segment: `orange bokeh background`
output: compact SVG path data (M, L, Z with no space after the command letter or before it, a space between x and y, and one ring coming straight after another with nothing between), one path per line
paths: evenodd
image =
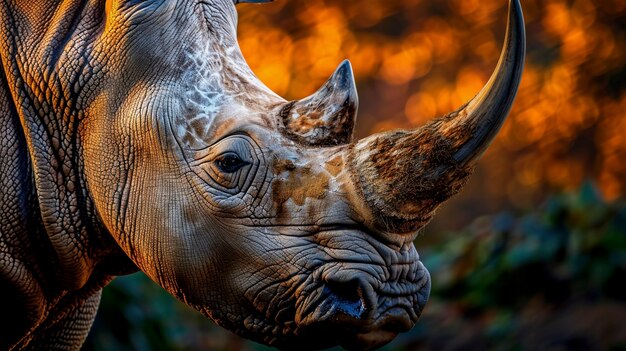
M239 6L239 41L243 52L254 72L273 90L288 99L298 99L314 92L324 82L343 59L349 58L353 65L361 102L357 125L357 138L383 130L418 127L429 119L452 111L474 96L488 79L498 59L506 24L507 0L446 0L288 1L278 0L271 4ZM445 206L429 228L433 230L459 228L478 215L504 209L527 209L537 206L548 193L574 189L587 180L594 181L608 200L615 199L626 193L626 121L624 117L626 109L626 0L592 0L523 0L527 28L527 58L522 84L510 116L466 188Z

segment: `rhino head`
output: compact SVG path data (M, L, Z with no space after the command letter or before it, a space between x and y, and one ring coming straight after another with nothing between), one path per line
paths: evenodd
M417 231L429 221L438 206L461 189L477 160L494 137L508 113L520 82L525 50L524 27L519 1L512 0L504 49L494 75L475 98L455 112L436 119L417 130L391 131L352 142L358 99L350 64L346 60L317 93L298 101L285 101L258 80L245 62L236 39L237 14L233 0L178 1L109 1L106 9L107 21L92 47L96 67L106 67L90 91L90 99L84 110L84 172L99 219L121 248L142 271L175 296L236 334L282 348L319 348L339 344L349 349L378 348L415 324L429 296L430 278L413 244Z

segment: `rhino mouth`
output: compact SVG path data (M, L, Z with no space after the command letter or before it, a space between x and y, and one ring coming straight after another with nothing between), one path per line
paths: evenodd
M348 284L363 286L356 289L332 282L326 283L318 289L319 293L315 297L304 303L303 315L297 314L296 319L299 328L298 336L308 344L323 346L339 345L348 350L366 350L380 347L394 339L399 333L407 331L415 325L427 300L429 292L429 277L427 272L420 263L421 281L413 282L387 282L382 289L368 288L369 283L352 281ZM324 340L319 340L319 335L325 335Z
M400 333L411 329L417 322L430 293L430 277L412 244L401 250L391 249L364 232L352 230L320 232L315 236L327 246L322 251L332 251L336 257L324 259L322 264L312 269L290 290L294 292L288 301L280 301L280 312L268 319L266 309L263 318L259 313L252 324L256 330L247 329L247 333L258 334L254 337L281 349L318 349L339 345L350 350L366 350L380 347L394 339ZM345 249L350 241L360 243L361 252ZM259 330L272 331L272 335L258 335ZM328 238L339 238L338 242L330 243ZM365 251L372 254L366 256Z
M378 348L390 342L401 332L409 330L414 324L405 316L403 311L395 311L396 314L392 313L383 320L378 323L366 327L353 324L341 319L319 322L301 330L299 333L299 339L296 343L279 345L278 347L284 349L316 349L330 347L335 345L339 345L348 350L370 350Z

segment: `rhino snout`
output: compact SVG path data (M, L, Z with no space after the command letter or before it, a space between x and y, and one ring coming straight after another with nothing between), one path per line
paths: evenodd
M323 269L319 280L311 284L301 299L296 317L300 336L311 341L317 347L321 344L338 344L347 349L356 350L366 350L380 347L394 339L397 335L410 329L416 324L430 292L430 276L420 261L415 250L411 248L405 252L395 256L396 263L387 262L384 268L373 261L330 263ZM320 340L319 335L325 335L324 339ZM390 252L389 259L395 255Z

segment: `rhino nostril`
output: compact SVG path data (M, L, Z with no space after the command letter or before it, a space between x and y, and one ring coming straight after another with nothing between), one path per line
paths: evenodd
M360 301L361 297L359 291L360 290L358 282L354 281L342 282L335 281L331 281L326 284L331 293L341 300L350 301Z
M336 312L340 313L349 317L356 319L362 319L364 314L367 309L366 295L363 283L357 279L346 281L329 280L325 285L325 289L327 293L329 301L334 308Z

